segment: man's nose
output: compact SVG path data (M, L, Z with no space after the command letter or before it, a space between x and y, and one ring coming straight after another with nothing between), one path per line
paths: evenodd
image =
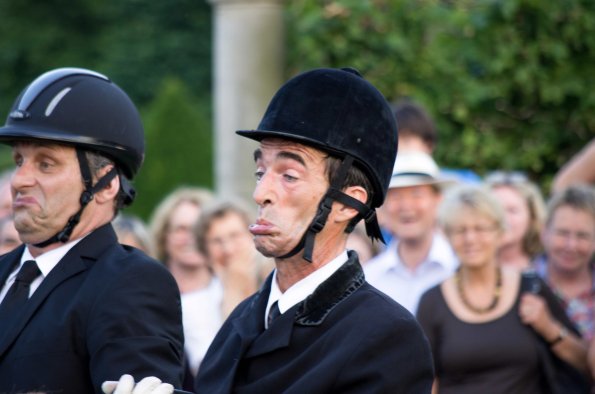
M256 184L253 194L253 198L257 205L261 206L269 204L274 201L273 176L269 175L265 173L261 177Z
M11 186L13 190L17 190L25 186L28 186L34 183L34 178L31 166L24 161L22 164L16 167L12 174L11 179Z

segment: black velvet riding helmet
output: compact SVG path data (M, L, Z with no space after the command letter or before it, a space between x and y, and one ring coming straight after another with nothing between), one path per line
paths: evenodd
M382 205L388 188L396 156L398 135L396 122L389 105L383 95L355 70L350 68L338 69L323 68L309 71L296 76L283 85L272 99L257 129L253 130L238 130L237 134L259 141L265 138L280 138L295 141L321 150L341 159L347 167L352 163L363 171L371 182L374 190L371 208L363 207L348 196L340 192L344 178L339 180L342 184L332 185L320 204L318 213L303 240L290 255L295 254L309 242L313 243L313 236L325 225L327 212L330 208L330 200L338 200L357 209L366 222L367 233L370 237L383 240L375 215L375 208ZM311 257L311 252L305 248L305 258ZM307 241L309 232L311 240Z

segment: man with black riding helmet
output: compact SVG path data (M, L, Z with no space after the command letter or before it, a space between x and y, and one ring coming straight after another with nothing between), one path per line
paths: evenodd
M397 128L390 109L383 96L353 69L316 69L296 76L283 85L274 97L257 129L238 131L240 135L259 141L260 145L254 154L256 183L253 197L258 206L258 219L250 227L256 247L263 255L274 258L276 268L259 291L238 306L224 324L207 352L197 376L195 390L201 393L430 393L433 378L432 363L428 344L419 326L408 311L366 282L356 253L346 250L347 235L360 219L364 219L368 236L382 239L374 211L384 200L396 156Z
M119 209L132 202L135 194L130 182L141 166L144 154L144 133L138 112L126 93L106 77L89 69L63 68L50 71L36 78L17 98L0 133L0 142L11 145L15 168L11 181L14 222L23 245L0 258L0 392L92 393L101 392L100 383L130 371L140 376L153 375L178 386L181 380L183 340L179 294L175 281L164 267L136 249L120 245L110 223Z

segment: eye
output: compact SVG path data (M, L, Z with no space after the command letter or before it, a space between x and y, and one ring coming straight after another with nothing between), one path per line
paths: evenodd
M284 174L283 176L285 180L287 180L289 182L294 182L298 180L298 178L290 175L288 174Z
M18 155L15 155L13 160L14 160L15 165L18 167L22 166L23 162L23 160L22 156Z
M39 168L42 170L49 170L53 165L53 163L44 160L39 163Z
M264 174L264 172L262 171L256 171L254 174L254 176L256 180L256 181L260 181Z

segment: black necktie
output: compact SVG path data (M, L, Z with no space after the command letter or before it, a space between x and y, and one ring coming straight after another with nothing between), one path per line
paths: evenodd
M271 325L275 319L281 315L281 313L278 305L278 301L275 301L271 306L268 313L267 319L267 323L268 327L271 327Z
M9 321L14 314L19 312L19 311L25 304L29 297L30 284L34 279L38 277L41 273L35 261L29 260L24 263L17 275L15 281L9 289L4 298L0 304L0 321L2 322Z

